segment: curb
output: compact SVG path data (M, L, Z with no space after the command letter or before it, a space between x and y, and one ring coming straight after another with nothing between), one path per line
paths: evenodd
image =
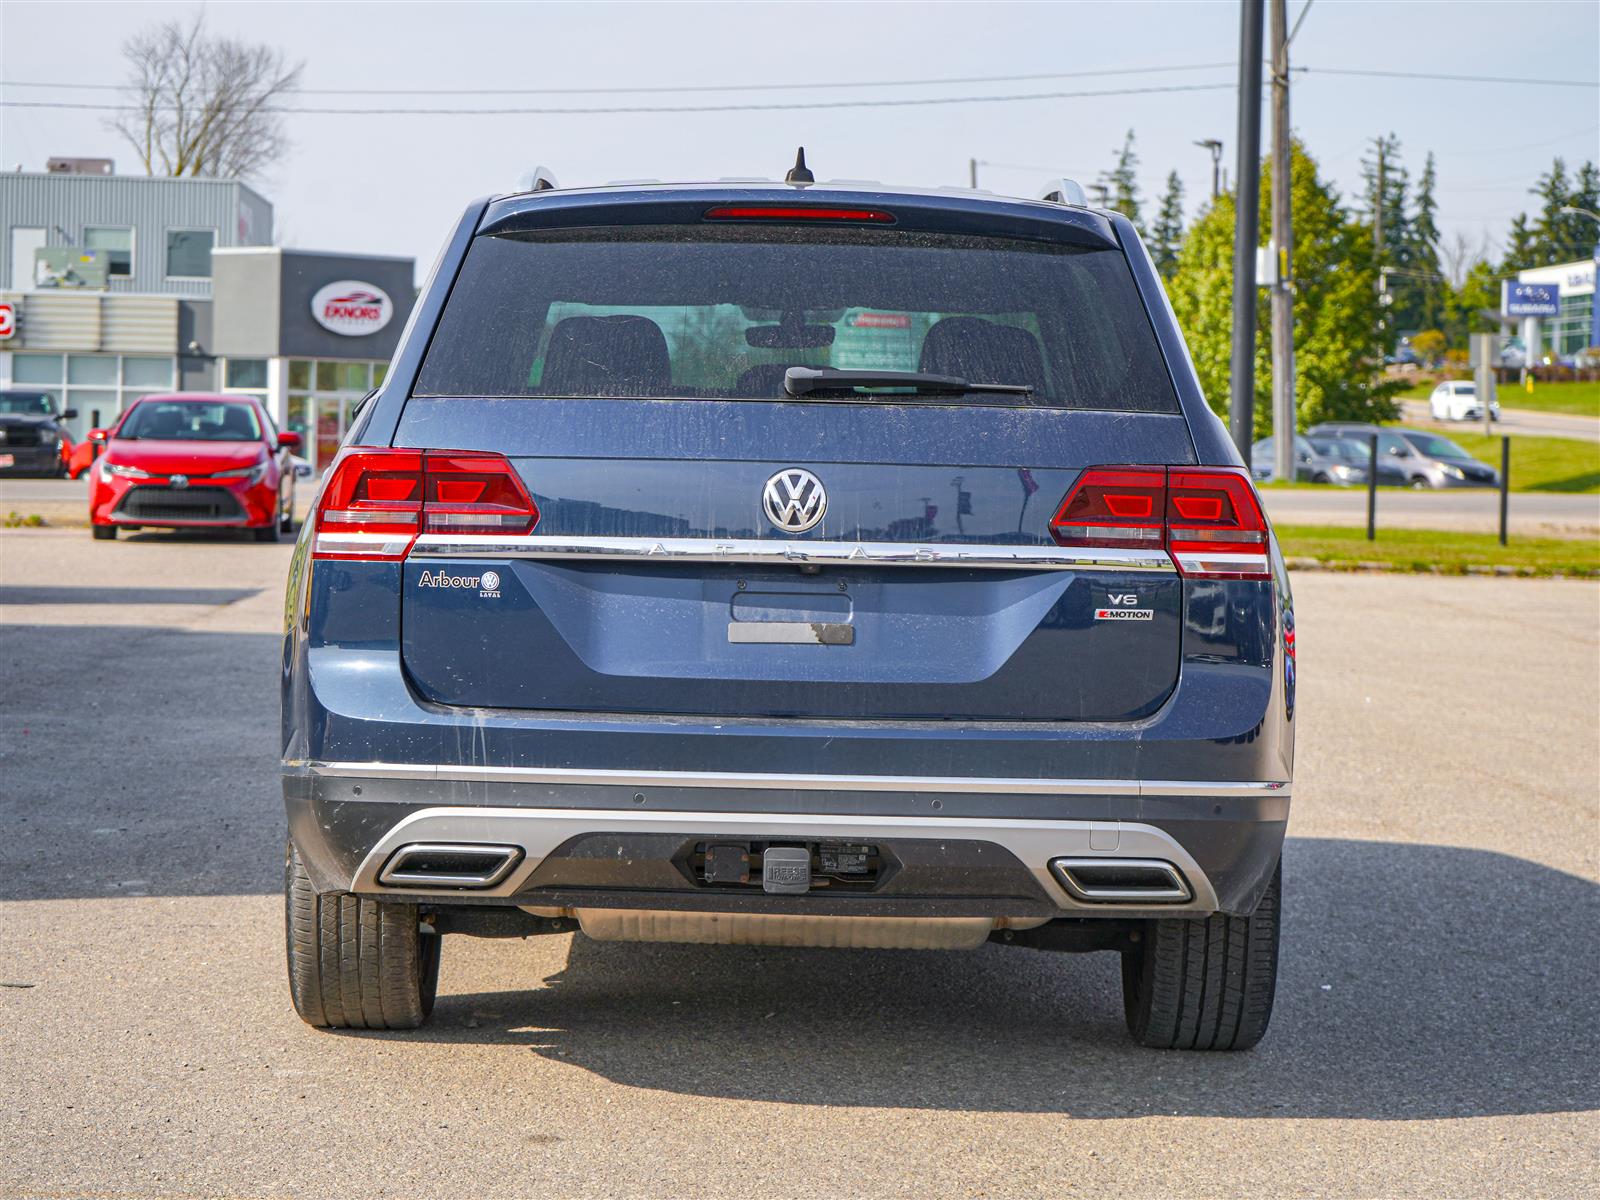
M1348 573L1426 574L1454 577L1573 579L1585 580L1600 579L1600 570L1584 572L1540 571L1535 568L1506 565L1466 564L1457 567L1434 563L1400 563L1380 561L1321 559L1309 557L1285 557L1285 564L1290 570Z

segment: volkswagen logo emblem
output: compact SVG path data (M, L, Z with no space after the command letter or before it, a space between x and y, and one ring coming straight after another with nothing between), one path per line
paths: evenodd
M175 474L170 477L170 486L175 489L186 489L189 485L190 481L187 475L180 474Z
M773 475L766 481L763 492L763 506L768 519L776 528L787 533L802 533L816 526L824 517L827 506L826 492L820 480L811 472L797 468L787 468Z

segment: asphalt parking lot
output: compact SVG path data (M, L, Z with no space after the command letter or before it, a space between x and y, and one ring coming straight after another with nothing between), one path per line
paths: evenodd
M282 974L282 816L275 771L281 578L290 550L225 536L148 533L95 544L84 529L0 530L0 1179L0 1196L212 1197L657 1195L822 1196L1576 1196L1600 1190L1600 586L1592 582L1302 574L1295 579L1302 680L1297 781L1287 858L1283 972L1272 1030L1254 1053L1200 1056L1142 1050L1124 1038L1114 959L990 947L968 954L601 945L573 935L519 941L448 940L434 1023L415 1034L313 1032L293 1015Z

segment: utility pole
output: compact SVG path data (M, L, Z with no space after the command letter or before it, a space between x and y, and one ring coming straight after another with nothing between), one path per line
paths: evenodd
M1263 0L1241 0L1237 150L1236 224L1234 254L1233 335L1231 367L1230 434L1244 461L1249 463L1253 433L1254 403L1254 351L1256 327L1256 256L1259 228L1260 118L1263 39Z
M1271 293L1271 345L1274 446L1274 477L1282 482L1295 480L1297 467L1294 446L1296 427L1296 385L1293 317L1291 179L1291 132L1289 112L1289 49L1286 0L1271 0L1273 161L1271 183L1271 246L1277 261Z
M1374 246L1376 257L1381 261L1384 250L1383 220L1385 201L1386 139L1380 136L1377 140L1376 186L1374 204Z

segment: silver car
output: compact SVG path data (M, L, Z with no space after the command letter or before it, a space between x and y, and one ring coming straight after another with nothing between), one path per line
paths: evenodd
M1367 470L1341 455L1328 453L1306 436L1296 435L1294 439L1294 453L1296 465L1296 479L1300 481L1347 486L1366 483ZM1270 436L1255 443L1252 447L1251 466L1252 476L1259 481L1274 477L1274 438Z
M1354 440L1365 446L1370 435L1377 435L1380 464L1380 482L1385 482L1383 467L1399 468L1407 485L1417 489L1498 486L1499 473L1444 437L1416 430L1351 422L1326 422L1311 427L1307 432L1314 437L1335 437Z

